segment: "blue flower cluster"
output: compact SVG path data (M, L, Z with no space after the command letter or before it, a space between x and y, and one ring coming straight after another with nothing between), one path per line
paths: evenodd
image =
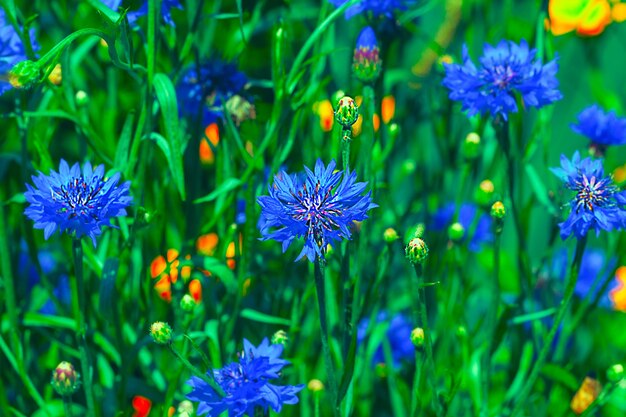
M213 123L223 115L222 107L227 100L235 95L241 95L248 80L244 73L239 72L234 64L225 63L216 59L203 64L200 68L190 67L183 75L177 89L177 93L180 105L180 110L183 115L194 117L201 115L203 126Z
M12 88L11 84L7 81L5 77L16 64L27 59L25 48L18 34L6 17L4 9L0 6L0 75L4 75L0 79L0 95ZM38 50L39 46L35 40L35 30L30 28L29 35L34 51Z
M171 15L171 9L175 8L183 10L183 8L178 0L163 0L161 4L161 16L167 24L174 28L175 24ZM148 13L148 1L146 0L142 4L138 10L129 12L127 15L129 23L133 24L141 17ZM102 0L100 1L113 10L117 10L120 6L123 0Z
M415 348L411 340L411 334L413 327L407 317L403 313L398 313L389 320L389 315L387 311L381 311L376 318L376 325L383 325L389 323L385 335L390 348L393 363L391 364L394 368L398 368L403 360L411 360L414 356ZM357 341L360 346L368 341L368 329L370 326L370 318L364 318L359 323L357 327ZM372 365L386 363L382 342L380 340L375 349L372 359Z
M356 172L335 171L336 164L333 159L326 168L321 159L318 159L313 172L305 166L306 177L295 175L291 176L284 172L276 176L273 186L269 186L269 196L262 196L257 199L262 208L261 219L261 233L264 240L272 239L282 242L283 253L296 237L305 237L305 245L296 261L306 255L308 260L314 262L318 256L323 260L327 245L344 238L349 239L351 235L350 228L353 222L366 219L368 210L377 206L371 201L371 192L361 195L368 183L356 182ZM278 228L271 232L270 228Z
M346 19L349 19L358 14L362 14L371 13L376 18L383 16L389 18L393 18L393 13L396 11L401 11L406 10L408 5L412 4L412 1L404 0L361 0L361 1L347 9L345 15ZM346 3L349 0L329 0L334 6L339 7Z
M265 337L257 348L244 338L244 350L239 356L239 362L233 362L218 370L213 370L215 380L224 391L227 396L221 397L208 383L197 377L192 377L187 383L193 387L193 391L187 395L187 399L200 403L197 412L199 416L206 414L211 417L216 417L227 411L229 417L239 417L245 415L254 416L255 407L261 407L265 413L271 407L276 413L280 412L284 404L297 404L299 399L296 395L304 386L281 386L273 385L269 381L280 377L280 372L289 362L281 358L284 346L280 344L271 344Z
M626 227L626 191L619 191L615 186L611 177L605 175L602 160L594 160L589 157L581 160L578 150L573 156L572 161L561 155L561 168L551 168L551 171L561 179L566 187L576 192L574 199L570 203L571 211L566 221L559 224L562 239L567 239L572 233L577 238L583 238L590 229L596 230L597 235L602 230L622 229Z
M73 235L77 238L84 236L90 237L95 247L97 236L101 234L101 226L112 226L110 222L112 218L126 215L126 209L131 203L133 198L128 195L130 182L126 182L118 186L120 174L116 173L112 178L105 178L103 165L98 166L94 171L89 161L84 165L82 173L78 162L70 168L65 160L61 160L59 172L51 171L49 177L40 172L38 177L32 176L35 188L26 183L28 191L24 194L27 202L31 204L24 212L29 218L35 222L34 227L38 229L43 229L46 240L59 228L60 233L66 232Z
M476 66L470 59L467 46L463 46L463 64L444 64L445 74L443 85L450 90L449 99L462 101L462 109L468 111L469 116L490 113L493 117L500 115L506 120L509 113L518 112L517 96L521 97L522 105L539 108L561 99L562 96L558 89L559 84L555 74L559 68L555 59L544 65L536 57L537 49L531 49L523 39L519 45L511 41L502 40L496 47L485 44L483 55L479 60L480 65Z
M614 111L604 111L599 105L595 104L584 109L578 116L578 122L571 125L572 130L577 133L587 137L591 142L591 146L602 148L609 146L622 145L626 144L626 118L618 117Z

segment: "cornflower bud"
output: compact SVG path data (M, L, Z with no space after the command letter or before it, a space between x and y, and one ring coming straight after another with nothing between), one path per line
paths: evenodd
M171 343L172 339L172 329L167 323L163 322L154 322L150 327L150 333L152 337L154 342L158 344L167 344Z
M338 123L341 124L344 130L348 129L357 121L359 113L358 108L355 102L350 96L345 96L339 100L335 113L335 118Z
M271 343L274 344L281 344L286 347L289 340L287 333L283 330L279 330L273 334L271 339Z
M480 146L481 140L479 135L474 132L470 132L466 137L462 145L461 151L463 156L467 159L473 159L477 157L480 153Z
M458 222L454 222L456 223L451 224L448 229L448 235L449 239L455 242L462 240L465 234L465 230L464 226L460 223Z
M384 231L383 235L385 242L390 243L391 243L395 241L399 238L398 234L396 230L392 228L388 228Z
M374 30L368 26L363 29L359 35L354 52L353 63L353 71L356 77L361 81L365 83L373 83L378 77L381 70L382 62L379 57L379 48Z
M39 83L41 76L41 70L40 66L36 61L26 60L18 63L11 69L8 76L10 84L15 88L23 88L28 89Z
M55 369L52 373L52 379L51 383L55 391L62 396L67 396L73 394L78 388L80 384L79 379L79 375L75 370L71 363L64 361L63 360Z
M425 338L424 331L423 329L418 327L419 328L414 328L411 333L410 336L411 341L416 348L420 348L423 346Z
M411 239L405 249L406 256L412 263L416 264L420 264L424 262L428 255L429 250L427 244L420 238L416 237Z

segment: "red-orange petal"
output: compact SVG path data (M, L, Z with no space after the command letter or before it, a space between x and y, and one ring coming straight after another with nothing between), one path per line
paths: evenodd
M210 233L199 236L196 242L196 248L199 253L206 256L212 256L214 253L219 241L218 235L215 233Z
M151 277L154 279L161 275L165 270L166 268L166 262L164 257L160 255L159 255L152 261L151 266Z
M189 286L189 292L196 302L197 303L201 302L202 298L202 286L201 282L197 279L194 279L190 281Z
M135 410L133 417L147 417L151 409L152 404L151 400L147 398L142 396L137 395L133 397L132 402L133 409Z

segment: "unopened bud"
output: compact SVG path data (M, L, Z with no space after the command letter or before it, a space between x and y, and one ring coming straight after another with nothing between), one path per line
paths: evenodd
M411 341L416 348L420 348L423 346L425 338L424 331L423 329L418 327L419 328L414 328L411 333L410 336Z
M289 340L287 333L283 330L279 330L273 334L271 339L271 343L274 344L281 344L284 346L286 346Z
M41 70L40 66L36 61L26 60L18 63L11 69L8 76L10 84L15 88L22 88L27 89L32 87L40 81L41 75Z
M611 382L617 382L621 381L624 377L624 369L623 365L619 364L615 364L608 369L607 374L607 379Z
M501 201L497 201L492 205L490 213L492 217L499 220L503 219L506 214L506 211L504 206L502 202Z
M183 311L189 312L193 311L197 305L196 301L194 299L191 295L187 294L185 294L182 298L180 302L180 306Z
M88 94L84 91L82 90L78 90L75 95L75 99L77 106L82 107L86 106L89 102L89 98Z
M480 206L487 207L491 204L495 188L493 182L487 179L481 182L477 190L476 189L475 197L476 201Z
M390 243L391 243L395 241L399 238L398 234L396 230L392 228L388 228L384 231L383 235L385 242Z
M420 264L424 262L428 255L429 249L425 242L421 238L417 238L417 237L410 240L405 250L406 256L412 263L416 264Z
M359 35L354 53L353 62L353 71L355 76L361 81L365 83L370 83L376 80L380 74L382 63L379 57L379 49L374 30L368 26L363 29Z
M460 223L456 222L449 226L448 231L448 236L450 240L457 242L463 239L463 238L465 234L465 230L464 226Z
M154 322L150 327L150 333L152 337L154 342L158 344L167 344L171 343L172 339L172 329L167 323L163 322Z
M477 157L480 153L480 141L481 143L480 137L477 133L473 132L467 135L462 145L462 155L467 159L473 159Z
M318 379L311 379L307 385L307 387L310 391L315 392L319 392L323 390L324 390L324 384Z
M338 123L342 125L344 129L348 129L357 121L359 114L358 107L355 102L351 97L345 96L339 100L335 113L335 118Z
M79 375L75 370L71 363L64 361L63 360L55 369L52 374L52 379L51 383L55 391L62 396L72 395L78 388L80 384L79 381Z
M62 82L62 68L60 63L57 63L52 71L48 76L48 80L53 84L57 86L59 86Z

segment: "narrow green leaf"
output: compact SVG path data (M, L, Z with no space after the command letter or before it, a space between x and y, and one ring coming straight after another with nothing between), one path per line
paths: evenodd
M557 215L558 213L550 200L545 186L541 178L537 173L532 165L526 163L525 170L531 184L534 193L538 200L548 211L552 215Z
M171 80L165 74L157 73L154 77L154 88L161 110L161 114L164 122L167 140L169 144L169 157L168 162L180 195L182 200L186 199L183 166L182 150L180 137L178 108L176 95L174 86Z
M279 317L273 316L251 309L243 309L240 314L241 317L246 318L250 320L262 323L280 325L286 326L290 326L291 324L290 320Z
M70 318L63 317L50 315L45 315L33 312L27 312L24 316L22 324L27 327L46 327L59 328L72 329L72 330L76 328L75 320Z
M237 188L243 184L242 180L235 178L229 178L223 181L221 185L213 191L207 195L198 199L194 200L196 204L213 201L220 196L228 192Z
M117 147L114 162L114 166L120 171L125 172L127 167L130 150L131 139L133 135L133 125L135 116L134 111L131 111L127 117L123 126L119 141Z
M194 260L194 265L203 265L203 268L215 275L222 281L229 293L235 293L238 289L237 281L232 271L225 263L216 258L210 257L195 257L198 261Z
M515 325L542 319L551 315L555 314L558 308L550 308L543 310L518 316L511 319L511 324L515 324Z
M548 378L554 381L561 383L573 392L575 392L579 387L579 381L577 377L567 370L560 366L555 364L548 363L543 366L541 373Z
M116 305L116 295L117 297L115 286L119 264L118 260L115 258L110 258L105 261L103 269L102 278L100 282L99 299L99 309L101 314L108 322L112 322L114 319L113 309Z
M118 21L120 17L120 14L106 6L102 1L98 0L86 0L89 4L100 12L105 16L112 22L114 23Z

